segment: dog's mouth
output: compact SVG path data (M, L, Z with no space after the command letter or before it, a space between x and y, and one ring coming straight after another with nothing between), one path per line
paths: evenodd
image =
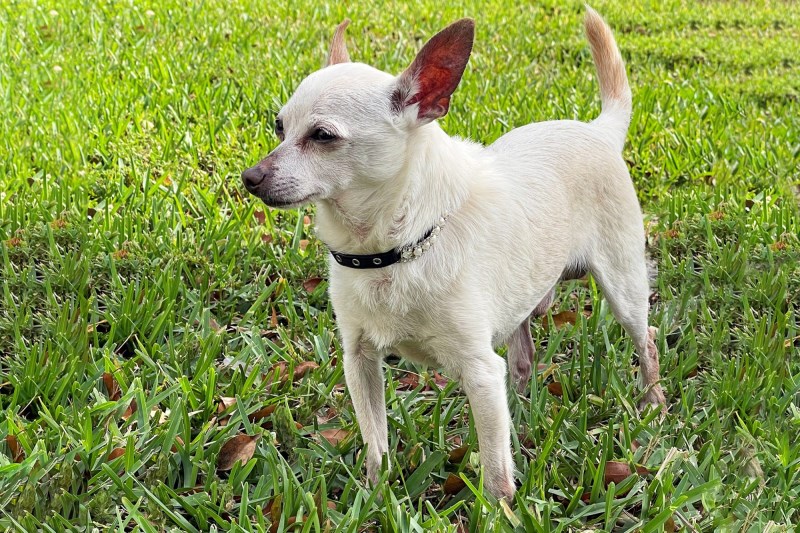
M315 196L314 194L310 194L299 199L288 200L283 198L274 198L267 196L259 196L263 203L272 208L285 209L290 209L299 207L313 201Z

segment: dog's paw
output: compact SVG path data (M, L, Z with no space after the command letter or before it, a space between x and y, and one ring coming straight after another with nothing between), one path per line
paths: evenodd
M485 481L488 492L498 499L505 499L509 502L513 501L513 498L516 491L516 487L512 478L506 478L498 478L493 480L488 478Z
M639 404L639 411L644 412L649 408L659 408L662 412L662 414L666 413L666 398L660 385L655 385L646 391L643 398Z

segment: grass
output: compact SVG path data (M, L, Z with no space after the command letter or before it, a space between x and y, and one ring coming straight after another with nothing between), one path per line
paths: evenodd
M551 118L592 119L600 108L593 67L581 28L581 2L491 3L447 7L425 0L403 5L227 2L19 1L0 6L0 442L0 528L13 531L170 530L627 531L792 531L800 522L800 253L798 205L800 147L799 6L786 2L596 2L594 6L610 21L628 63L636 107L625 154L648 220L650 248L659 270L651 300L670 412L663 418L636 414L631 345L590 280L562 286L546 328L533 327L542 365L525 396L511 396L514 454L521 488L510 506L484 495L467 402L455 383L431 370L390 359L386 372L392 465L375 492L365 486L357 427L343 380L334 318L326 296L324 248L313 236L313 209L291 212L268 211L244 193L237 175L278 143L271 126L276 111L304 76L319 66L334 25L349 15L352 57L396 73L405 68L424 39L459 16L477 18L476 51L443 125L447 131L489 143L513 126Z

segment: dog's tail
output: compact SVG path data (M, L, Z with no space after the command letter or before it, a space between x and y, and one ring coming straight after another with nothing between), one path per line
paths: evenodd
M622 152L632 113L632 98L623 60L610 29L599 14L587 5L586 5L585 29L591 48L593 58L596 65L600 88L602 107L601 115L594 121L607 127L613 134L612 138Z

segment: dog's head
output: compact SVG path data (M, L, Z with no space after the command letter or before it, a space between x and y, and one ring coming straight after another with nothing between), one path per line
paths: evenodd
M397 176L406 165L405 148L410 137L422 126L446 114L452 94L458 85L467 63L473 43L474 21L463 18L447 27L427 42L407 69L397 77L363 64L350 62L344 39L344 31L349 21L340 24L333 38L326 66L308 76L276 116L275 131L281 142L265 159L242 173L245 188L270 206L288 208L318 200L332 198L353 187L368 188Z

